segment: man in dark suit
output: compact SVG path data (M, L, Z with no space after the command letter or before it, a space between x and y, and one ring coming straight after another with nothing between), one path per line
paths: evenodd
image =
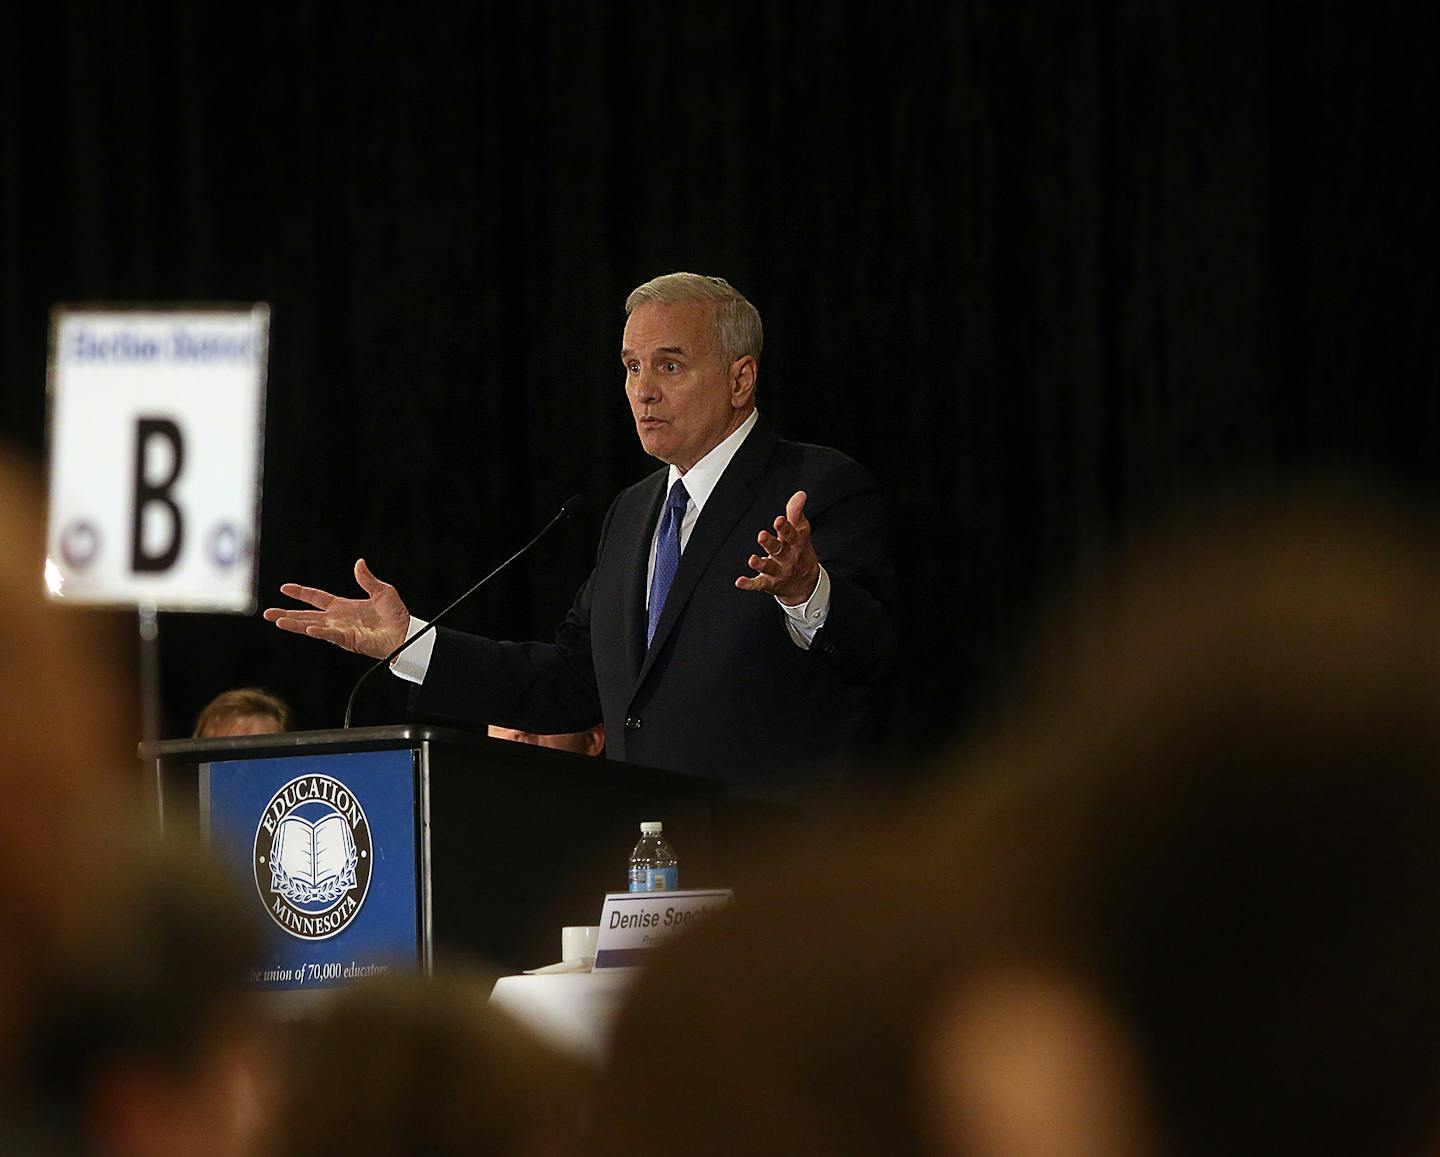
M440 628L397 659L396 673L420 684L412 705L425 714L540 732L577 731L604 719L609 754L633 762L722 778L747 794L770 794L841 755L866 720L894 638L889 603L891 580L881 499L868 472L835 450L783 440L756 412L754 397L764 331L754 306L722 279L679 273L655 278L629 295L622 353L627 395L643 447L667 466L618 495L606 516L594 570L551 643L497 641ZM264 616L283 630L310 635L378 659L421 628L392 586L377 579L360 559L354 571L366 597L354 600L290 583L280 589L314 609L268 609Z

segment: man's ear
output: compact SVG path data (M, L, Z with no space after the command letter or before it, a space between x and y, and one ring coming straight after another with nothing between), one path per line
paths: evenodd
M605 742L605 730L602 722L591 728L587 733L585 754L592 756L599 756L604 752Z
M730 367L731 389L731 404L733 409L745 409L752 403L758 374L758 365L754 357L745 355L733 362Z

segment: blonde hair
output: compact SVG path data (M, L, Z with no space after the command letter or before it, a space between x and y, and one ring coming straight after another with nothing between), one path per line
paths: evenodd
M758 311L750 301L723 278L683 272L660 275L634 289L626 299L625 308L628 317L640 305L649 303L670 304L705 302L714 304L714 339L716 350L728 364L746 355L759 361L763 345L763 326Z
M199 738L220 734L219 727L237 719L250 716L273 719L281 732L292 730L292 716L288 705L277 696L260 688L248 687L222 692L203 708L197 719L194 737Z

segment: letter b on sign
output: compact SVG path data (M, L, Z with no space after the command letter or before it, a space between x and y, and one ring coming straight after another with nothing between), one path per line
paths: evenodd
M132 570L137 573L166 571L175 564L183 544L184 522L181 510L171 493L184 467L184 445L179 425L169 418L141 417L136 422L135 461L132 544Z

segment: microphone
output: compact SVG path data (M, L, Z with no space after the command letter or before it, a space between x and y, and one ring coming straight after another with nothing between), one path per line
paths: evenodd
M343 724L344 729L350 729L353 708L358 690L374 672L386 666L425 634L433 629L458 606L474 594L538 543L557 523L580 512L585 506L584 496L577 493L568 498L548 523L527 543L437 614L425 627L403 642L384 657L378 660L361 675L354 685L347 701Z

